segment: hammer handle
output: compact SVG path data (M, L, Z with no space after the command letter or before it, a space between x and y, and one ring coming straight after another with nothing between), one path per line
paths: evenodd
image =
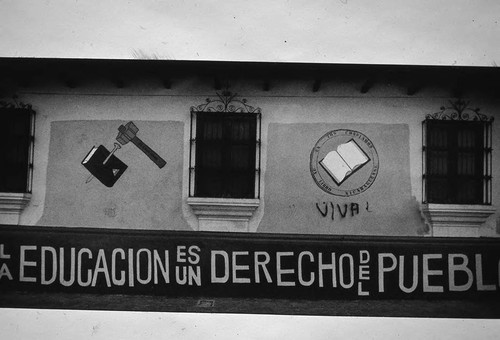
M131 141L143 152L160 168L164 167L166 165L166 161L162 158L139 138L137 136L131 139Z

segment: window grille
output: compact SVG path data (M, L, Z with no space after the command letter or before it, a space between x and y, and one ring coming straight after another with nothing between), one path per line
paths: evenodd
M224 90L216 99L207 99L205 103L191 108L191 123L189 185L189 197L235 198L260 198L260 158L261 114L260 109L248 105L245 99L241 100L235 99L236 95Z
M0 135L0 156L2 160L0 168L0 192L17 193L31 193L32 188L34 141L34 131L35 113L32 109L31 106L16 102L15 104L0 102L0 117L3 127L3 131Z
M467 102L460 100L451 103L451 107L441 107L441 111L427 115L423 123L423 203L455 204L491 204L492 170L491 148L492 142L491 130L493 118L488 118L479 112L479 109L470 109Z

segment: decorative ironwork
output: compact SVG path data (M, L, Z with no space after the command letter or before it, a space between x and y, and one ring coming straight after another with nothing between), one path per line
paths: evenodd
M13 95L15 96L12 96L12 102L2 101L0 101L0 109L23 109L31 111L33 111L32 107L33 106L29 104L25 104L21 102L17 101L18 96L17 95Z
M422 168L424 172L422 178L423 203L468 204L478 204L491 205L492 191L492 125L494 117L489 117L479 112L479 108L471 108L468 101L458 99L450 102L450 107L441 106L441 111L426 115L426 119L422 123L423 130L422 139ZM454 122L460 122L462 132L476 137L468 139L467 145L458 145L455 126L447 125ZM457 162L456 153L462 150L468 154L475 153L473 158L461 157L459 167L453 166L446 168L446 164L451 164L452 161ZM459 180L456 168L466 169L481 169L467 174L461 173ZM451 144L447 146L439 142L443 138L437 138L438 135L448 135ZM473 148L470 140L480 140L481 144ZM478 163L473 166L467 166L468 162L475 162L475 158ZM461 195L453 194L453 191L461 190ZM439 182L440 188L435 189ZM445 150L449 152L436 152Z
M426 115L426 119L431 120L443 120L466 121L475 121L490 122L494 120L493 116L489 117L479 112L481 110L478 108L470 108L469 105L470 101L465 101L461 99L457 99L456 101L449 101L451 106L443 106L439 109L442 111Z
M220 92L216 92L217 98L207 98L205 103L191 107L190 145L189 166L189 197L195 197L195 180L197 176L196 156L197 150L197 130L198 120L203 116L210 116L210 112L225 114L241 113L243 119L245 114L253 114L256 120L255 163L256 168L254 182L254 192L252 198L260 198L260 192L261 144L261 108L252 106L248 104L246 99L238 99L237 94L229 91L226 86L226 89Z
M246 99L234 99L237 97L237 93L233 93L229 91L225 90L220 93L216 92L218 98L215 99L207 98L205 103L195 106L190 107L191 112L217 112L240 113L261 113L261 109L248 105Z

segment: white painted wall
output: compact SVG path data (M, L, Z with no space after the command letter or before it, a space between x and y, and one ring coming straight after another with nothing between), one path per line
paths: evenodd
M188 192L188 178L190 106L202 104L207 97L215 98L211 80L192 77L176 79L172 89L163 88L158 79L127 79L125 88L115 88L109 80L88 80L73 89L47 79L31 88L19 91L20 101L32 104L37 113L35 168L32 200L20 217L19 224L161 229L184 229L181 224L198 231L198 221L186 203ZM299 131L311 126L318 128L318 137L301 141L299 133L296 142L304 145L306 159L316 140L331 129L353 126L360 128L365 124L376 126L383 131L383 126L400 126L408 131L407 140L400 145L377 145L380 150L387 147L401 149L407 154L408 164L383 164L388 169L400 166L408 172L409 189L403 189L401 196L416 203L406 215L405 208L398 212L380 206L379 210L393 215L394 219L407 219L415 224L412 230L396 229L374 229L367 223L357 223L365 226L358 230L333 226L328 233L381 235L424 235L428 233L419 215L418 204L422 197L422 122L426 114L439 111L440 107L448 104L450 89L430 86L411 96L406 95L406 89L396 84L378 82L366 95L359 92L360 83L353 80L333 80L325 82L317 93L311 91L311 81L274 81L270 91L262 91L260 81L249 79L231 81L231 90L248 100L248 104L262 109L262 171L261 204L250 223L248 231L258 231L263 221L267 223L263 231L272 232L322 233L309 218L320 216L314 205L316 201L330 199L314 183L308 171L308 164L294 165L304 167L306 174L290 185L304 185L318 193L317 197L301 197L301 209L310 209L307 215L297 215L295 228L287 229L284 222L279 224L271 217L278 212L266 208L273 193L268 190L269 184L274 180L267 171L269 158L281 153L269 133L272 126L282 125L299 126ZM134 174L133 178L124 176L116 187L107 188L97 181L84 185L87 173L79 163L93 145L103 144L110 149L116 136L118 125L130 120L136 122L146 141L151 140L156 149L167 161L167 168L153 173L155 165L146 158L142 161L135 147L127 145L116 154L132 166L126 176ZM174 186L157 186L166 190L151 196L137 180L139 173L156 176L159 184L171 176L168 171L178 174L181 196L169 192ZM469 92L470 105L480 108L485 115L497 117L498 100L486 97L476 92ZM160 126L181 126L182 141L176 140L174 150L162 132L155 127L155 121ZM498 215L493 215L481 229L481 236L498 236ZM158 218L161 209L172 212L180 206L175 218L182 217L183 221L168 224L168 215ZM374 191L366 192L374 206L385 200ZM493 204L500 202L499 182L494 180L493 193ZM500 135L495 128L493 150L500 150ZM118 214L112 218L105 214L111 204ZM289 197L282 205L286 206L296 204L296 197ZM108 126L109 133L95 134L97 127L102 130L103 126ZM78 196L78 189L70 190L71 183L82 188L82 197ZM500 163L494 162L493 175L500 172ZM50 153L64 159L50 163ZM82 201L96 201L93 205L78 205ZM92 206L101 208L91 211L84 210ZM391 221L391 216L384 216L381 220ZM120 216L120 211L134 217ZM354 202L363 195L352 197ZM164 208L171 202L172 209ZM277 154L268 154L271 149ZM127 198L120 201L117 196Z

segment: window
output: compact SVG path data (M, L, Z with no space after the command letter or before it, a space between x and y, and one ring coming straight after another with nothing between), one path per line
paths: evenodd
M260 161L261 145L260 141L261 121L261 110L248 105L245 99L236 99L236 95L224 90L216 99L206 99L206 103L191 107L191 127L189 173L189 196L186 201L198 219L198 229L208 231L227 231L246 232L250 231L250 221L260 204Z
M431 121L427 123L426 177L427 191L427 202L432 203L465 204L479 204L488 203L485 196L487 178L484 170L484 128L482 123L478 122Z
M470 115L464 116L463 111L466 106L465 102L459 101L455 106L456 114L452 116L445 115L435 116L428 116L424 123L424 164L424 202L446 204L491 204L491 121L484 116L475 111L471 120L466 120Z
M0 192L13 193L27 193L31 192L32 163L33 153L34 113L28 105L19 105L22 107L16 107L4 104L0 109L0 115L3 127L0 137L0 156L2 160L2 165L0 168Z
M256 125L257 121L255 114L236 113L212 113L208 114L201 114L196 117L196 156L194 197L247 198L254 198L255 192L255 181Z
M19 221L19 215L31 199L31 191L33 167L34 137L34 130L35 114L30 105L15 102L16 97L14 97L14 104L4 102L0 102L0 117L3 127L0 137L0 217L3 223L12 224L17 224Z
M191 122L190 187L190 197L197 197L245 199L259 197L260 149L260 110L247 105L245 100L238 101L234 99L235 95L224 91L220 98L212 101L207 98L207 103L191 109Z
M430 229L430 235L445 237L480 237L479 229L496 210L491 204L492 176L492 119L480 113L478 109L472 109L468 107L469 103L462 100L457 100L448 107L442 107L440 112L427 115L423 123L423 197L422 212Z

